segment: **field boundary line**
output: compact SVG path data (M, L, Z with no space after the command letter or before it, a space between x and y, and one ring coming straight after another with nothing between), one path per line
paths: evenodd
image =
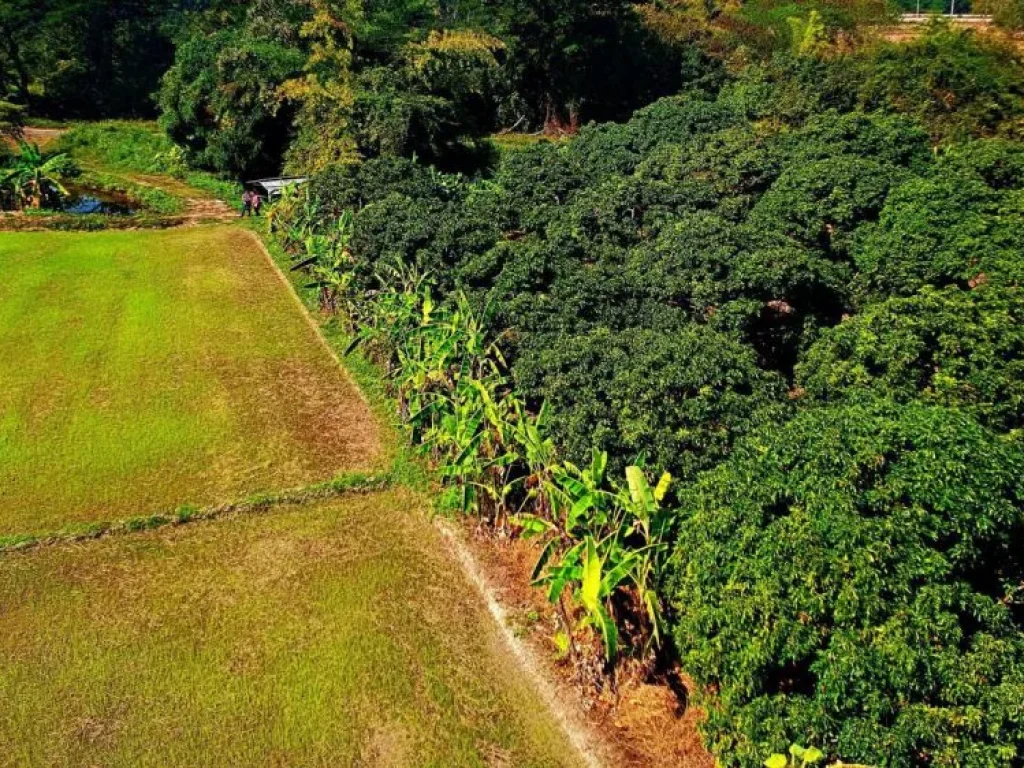
M254 241L279 280L286 288L290 296L299 309L306 323L314 333L319 343L328 353L343 373L346 379L352 386L368 409L374 422L374 427L379 430L380 426L373 411L372 404L355 379L336 350L324 336L320 325L312 316L309 310L296 291L293 284L283 272L270 253L259 234L250 229L235 227L246 234Z
M595 746L605 742L591 733L589 727L573 714L574 708L559 691L558 687L543 670L545 666L537 657L534 651L509 628L507 613L471 551L464 542L460 534L448 520L438 516L432 521L448 545L448 549L484 602L495 624L504 643L529 684L540 697L549 713L588 768L602 768L613 763L600 753Z
M45 547L88 541L167 527L174 527L231 516L261 514L282 506L299 506L315 501L339 498L350 495L365 495L390 489L396 485L394 479L389 472L378 474L348 473L329 481L282 491L255 494L242 500L200 507L186 503L171 510L105 521L83 524L79 527L36 534L11 534L0 536L0 559L5 555L24 552Z

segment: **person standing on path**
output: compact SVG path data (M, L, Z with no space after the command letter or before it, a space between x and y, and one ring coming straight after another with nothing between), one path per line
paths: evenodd
M242 199L242 206L241 217L251 216L253 209L253 201L254 195L251 190L246 189L243 194Z
M251 199L252 207L253 214L257 217L261 215L262 198L259 194L254 192Z

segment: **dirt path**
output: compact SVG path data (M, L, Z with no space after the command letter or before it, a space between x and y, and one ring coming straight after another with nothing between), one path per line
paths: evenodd
M226 222L235 220L238 215L234 210L223 201L211 199L185 198L186 208L184 216L183 226L192 225L207 221L217 221Z
M26 127L24 130L24 139L30 143L38 144L41 149L45 149L69 130L65 128L50 128Z
M133 174L125 173L125 177L137 184L161 190L178 198L184 203L185 208L180 217L182 221L181 226L190 226L210 221L223 222L233 221L239 214L225 202L207 195L176 178L159 174Z

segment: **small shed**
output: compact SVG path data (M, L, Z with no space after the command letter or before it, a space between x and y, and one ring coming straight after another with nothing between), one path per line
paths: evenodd
M288 187L301 185L308 181L308 177L278 177L246 181L246 187L251 188L266 199L271 201L277 198L282 194L284 189Z

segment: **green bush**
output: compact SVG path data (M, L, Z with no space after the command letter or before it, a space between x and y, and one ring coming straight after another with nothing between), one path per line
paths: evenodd
M880 163L872 158L851 155L834 157L795 164L785 171L760 200L751 212L750 221L755 227L788 235L802 243L838 257L848 255L851 241L859 227L876 219L886 200L890 190L906 177L899 169Z
M894 766L930 764L1009 765L1020 740L1022 676L1021 559L1011 544L1022 535L1020 441L1002 433L1021 427L1020 306L1022 206L1021 161L1015 145L991 138L933 151L928 127L898 114L853 110L869 59L774 61L741 75L716 96L689 94L653 104L622 125L587 126L576 139L506 152L491 178L453 177L410 161L379 159L318 174L309 185L292 241L302 247L306 223L328 239L337 218L352 210L351 233L336 285L391 375L402 413L436 462L457 508L547 536L538 576L553 599L571 595L588 603L565 619L567 629L599 628L603 644L562 637L578 665L623 653L642 660L661 627L659 604L673 603L676 647L703 692L709 744L723 764L759 765L765 755L807 738L837 757ZM678 477L649 531L613 479L637 464ZM675 566L665 574L663 552L675 533ZM583 578L590 562L601 578Z
M912 294L926 285L958 285L962 287L987 281L1019 285L1024 278L1024 261L1020 257L1020 233L1024 224L1024 197L1018 191L998 191L988 186L978 174L941 172L927 178L911 179L890 193L880 214L877 227L867 231L853 250L859 273L857 281L862 297Z
M958 411L928 406L878 403L810 409L783 426L768 427L744 440L729 459L680 495L681 521L666 590L675 613L674 637L685 669L694 676L709 717L703 727L709 745L729 764L758 767L765 754L807 737L831 754L867 764L897 766L922 765L1011 766L1024 748L1024 642L1019 597L1024 568L1019 542L1024 530L1024 454Z
M971 173L977 174L987 185L996 190L1024 189L1024 143L1002 139L982 139L948 147L942 160L945 166L960 174Z
M291 115L281 111L278 88L287 78L298 75L305 60L300 51L276 40L253 36L239 30L223 29L212 34L190 37L178 48L174 65L163 77L159 98L161 110L160 124L174 142L183 148L190 164L213 172L240 175L276 172L291 135Z
M918 118L927 125L935 139L956 139L1005 133L1019 135L1019 127L1014 127L1024 109L1024 69L1018 52L1009 45L972 31L939 24L918 40L902 44L885 44L870 54L866 62L864 80L859 92L859 101L863 108L902 112Z
M812 115L799 129L780 135L780 141L796 162L810 161L842 156L866 159L892 166L906 167L916 172L924 171L933 161L932 147L928 135L919 121L902 114L888 114L884 112L840 112L830 110L824 113Z
M767 417L760 412L769 407L778 415L785 395L782 378L758 369L753 353L730 336L699 325L689 325L671 334L635 328L616 333L601 328L588 334L554 339L539 337L521 355L513 371L516 383L527 396L547 403L551 410L551 432L567 457L582 465L594 449L609 453L617 470L640 458L685 480L724 457L734 441Z
M825 333L807 352L797 370L797 381L811 399L823 402L882 396L905 402L920 399L931 403L969 409L982 423L1001 431L1024 428L1024 290L983 286L974 291L926 289L919 294L871 305Z

